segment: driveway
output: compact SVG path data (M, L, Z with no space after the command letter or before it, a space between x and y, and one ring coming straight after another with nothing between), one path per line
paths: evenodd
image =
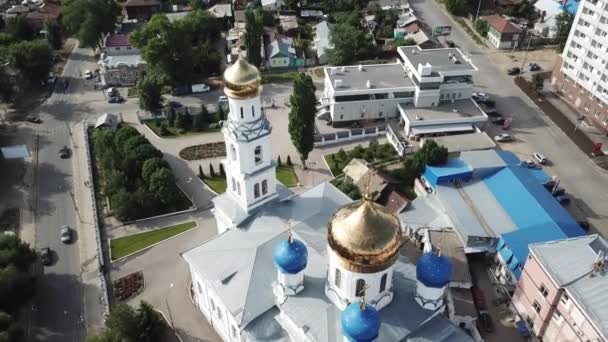
M137 271L142 271L145 279L145 290L138 296L132 299L129 304L138 306L140 299L149 302L156 308L162 311L174 326L175 330L184 341L222 341L202 314L190 300L190 274L187 265L180 254L199 245L217 234L215 221L210 211L206 210L190 214L186 214L173 217L169 220L174 221L179 220L183 222L194 220L198 223L198 227L146 250L134 256L119 261L112 264L111 269L112 280ZM129 233L137 229L129 226ZM141 224L141 230L148 229ZM112 234L121 235L118 230ZM154 222L150 222L150 226L154 226Z
M501 148L515 152L520 158L529 159L534 151L541 152L554 162L545 168L548 174L559 178L563 187L570 193L575 201L574 205L581 208L588 220L603 236L608 236L608 208L605 204L608 200L608 193L596 189L608 189L608 175L601 170L547 117L519 89L513 82L512 77L506 75L501 66L496 65L492 56L494 51L479 48L460 27L448 17L436 0L411 0L411 5L419 18L430 26L445 25L452 25L452 34L450 38L466 53L470 55L473 62L479 70L475 78L478 90L488 93L496 99L498 111L513 119L512 128L509 133L515 136L517 142L506 144L500 144ZM489 124L488 134L492 136L503 132L502 128ZM548 60L543 63L551 64Z

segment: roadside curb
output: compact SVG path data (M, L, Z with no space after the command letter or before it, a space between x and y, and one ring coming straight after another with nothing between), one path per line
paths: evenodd
M162 310L158 309L155 308L154 310L161 314L167 325L171 330L176 337L180 342L183 342L182 338L179 335L175 330L174 326L171 323L166 316Z
M177 224L181 224L190 222L194 222L195 226L185 231L167 238L151 245L143 248L139 250L112 261L111 254L111 240L126 237L142 234L158 230L163 229L169 228L171 226L151 229L145 231L132 234L126 235L111 239L108 239L108 245L110 252L109 251L110 257L110 263L113 264L117 262L147 250L155 246L184 234L191 231L191 230L199 228L199 223L195 220L191 220L193 221L188 221Z
M215 191L209 186L201 179L197 176L196 179L197 179L202 183L205 188L216 196L220 196L218 195L220 194Z

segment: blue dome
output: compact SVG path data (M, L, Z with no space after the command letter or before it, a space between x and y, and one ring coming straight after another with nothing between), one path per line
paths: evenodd
M294 238L291 242L288 240L284 240L278 243L274 249L274 260L275 264L283 273L294 274L298 273L306 267L308 254L306 246L300 241Z
M361 303L358 302L349 304L341 315L341 321L342 331L344 335L349 341L356 342L367 342L372 341L378 337L381 321L377 310L372 306L366 303L364 304L364 309L361 308Z
M416 271L417 279L426 286L436 288L440 288L446 285L450 282L452 271L452 265L449 259L444 256L435 254L434 252L426 252L419 259L416 266Z

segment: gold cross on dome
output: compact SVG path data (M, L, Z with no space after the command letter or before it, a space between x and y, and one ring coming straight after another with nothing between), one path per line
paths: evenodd
M286 224L286 226L288 230L288 242L291 243L293 242L293 231L298 222L292 219L289 219Z

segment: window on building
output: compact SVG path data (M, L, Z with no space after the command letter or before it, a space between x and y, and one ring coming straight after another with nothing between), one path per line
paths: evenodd
M262 193L263 195L267 194L268 190L268 187L267 180L263 180L262 183Z
M215 311L215 304L212 298L210 298L210 303L212 312L213 311Z
M261 156L262 151L261 146L256 146L254 152L255 163L256 165L261 163L262 161L262 154Z
M337 288L340 288L341 284L341 272L337 267L335 270L334 279L334 283Z
M379 117L382 117L383 115L383 113L381 112L379 112Z
M260 197L260 190L259 183L255 183L257 184L254 184L254 198L256 198L256 199Z
M340 119L342 120L344 116L345 115L340 115Z
M361 297L365 295L365 280L362 279L358 279L356 282L356 289L355 296L357 297Z
M233 161L236 160L236 150L233 144L231 144L230 152L230 156Z
M540 293L544 296L542 297L547 297L548 295L548 291L546 287L545 288L544 284L541 284L540 288L539 289Z
M381 278L380 287L380 292L383 292L386 288L388 274L385 273Z
M237 182L237 193L240 197L241 193L241 187L240 182Z
M222 312L220 308L218 306L217 311L217 315L219 320L222 320Z
M557 321L561 320L562 316L559 310L557 310L554 312L553 319L555 319Z
M252 117L255 117L255 109L253 105L251 106L252 112Z
M534 325L534 323L530 317L526 317L525 321L526 321L527 324L530 329L533 329Z
M534 310L538 313L540 313L540 312L542 308L540 304L536 301L534 301L532 307L533 305Z
M198 293L202 293L202 289L200 284L198 281L197 284Z
M590 104L588 103L587 102L584 106L584 110L587 111L589 111L590 107Z
M240 114L242 120L244 117L244 111L242 107L240 107Z
M560 297L560 301L564 304L567 304L569 299L569 296L565 293L563 293L561 299Z
M236 191L236 182L233 176L232 181L232 191Z

